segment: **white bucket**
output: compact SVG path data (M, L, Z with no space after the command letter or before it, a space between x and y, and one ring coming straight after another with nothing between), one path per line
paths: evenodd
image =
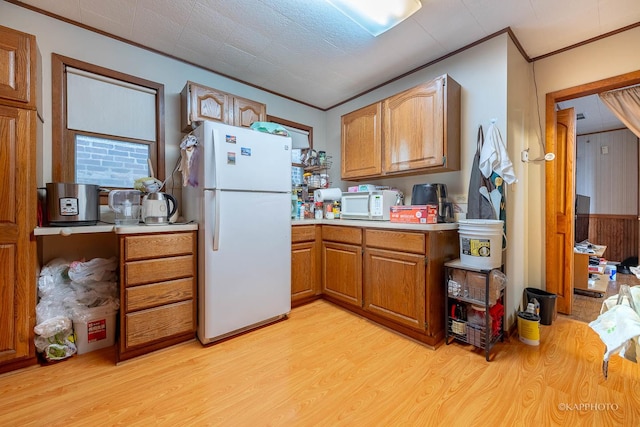
M460 258L462 263L469 266L484 269L488 269L499 268L502 264L502 256L503 220L475 219L466 219L458 221L458 231L460 239Z

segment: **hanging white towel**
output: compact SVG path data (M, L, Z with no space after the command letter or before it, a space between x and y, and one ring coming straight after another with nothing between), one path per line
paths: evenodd
M498 128L492 123L487 132L487 136L481 150L479 162L479 168L484 176L488 178L494 172L501 176L507 184L511 184L517 181L511 160L510 159Z

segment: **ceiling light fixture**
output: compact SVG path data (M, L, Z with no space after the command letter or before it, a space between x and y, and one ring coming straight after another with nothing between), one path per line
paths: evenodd
M355 22L374 36L381 34L403 21L421 8L421 2L418 0L326 0L333 6Z

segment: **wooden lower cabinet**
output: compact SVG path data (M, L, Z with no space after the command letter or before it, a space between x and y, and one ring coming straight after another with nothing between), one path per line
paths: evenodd
M293 307L306 303L318 298L320 294L320 263L321 259L320 254L320 226L312 225L305 225L292 227L291 271L291 302Z
M323 242L322 248L323 284L322 290L324 294L358 307L362 307L362 250L361 246L331 242Z
M457 230L411 231L384 228L322 225L322 295L325 299L392 329L435 347L444 341L444 263L459 256L459 242Z
M196 327L196 245L197 239L195 231L146 234L120 234L120 292L121 298L120 321L120 337L118 345L118 361L124 360L194 338Z
M418 330L426 330L425 319L425 256L394 251L366 248L364 255L364 266L365 276L363 285L364 303L364 309L380 316Z
M323 294L353 306L362 307L362 229L354 227L327 226L322 226L322 290Z

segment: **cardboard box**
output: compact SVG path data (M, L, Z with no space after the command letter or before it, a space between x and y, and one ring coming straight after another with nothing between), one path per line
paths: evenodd
M390 221L393 222L408 223L431 224L437 223L437 205L412 205L408 206L391 206Z
M77 353L81 354L89 352L114 345L116 332L116 322L117 310L115 311L110 307L96 307L87 309L87 317L86 321L74 321L73 324L76 341Z

